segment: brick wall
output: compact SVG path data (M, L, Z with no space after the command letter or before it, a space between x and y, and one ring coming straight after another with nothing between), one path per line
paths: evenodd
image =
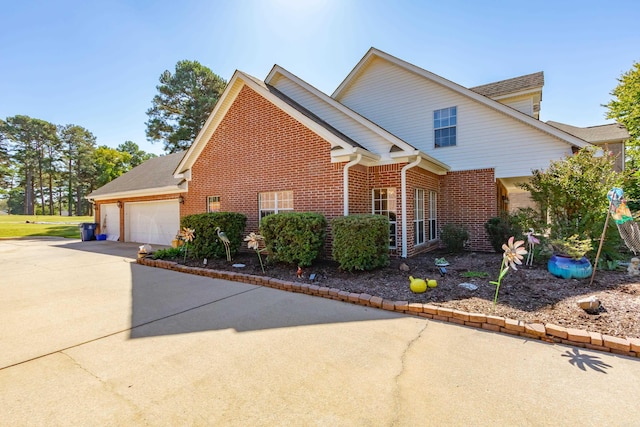
M497 209L496 196L497 192L493 169L479 169L466 171L450 172L441 179L442 199L438 211L440 228L448 223L452 223L467 226L470 233L470 249L478 251L492 251L484 226L488 219L497 215Z
M246 232L257 231L259 227L258 192L292 190L294 200L294 210L300 212L318 212L324 214L328 221L343 214L342 181L342 167L330 163L330 144L251 89L245 86L194 164L188 193L181 208L181 216L206 212L206 196L221 196L221 211L241 212L248 216Z

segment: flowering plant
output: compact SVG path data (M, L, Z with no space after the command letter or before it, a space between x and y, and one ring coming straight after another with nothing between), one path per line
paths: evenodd
M260 249L260 241L264 241L264 237L262 235L252 232L243 239L248 242L247 245L249 249L254 249L258 256L263 273L265 273L263 262L261 258L261 252L266 248Z
M504 251L500 273L497 281L490 281L489 283L496 286L496 290L494 298L494 308L497 302L498 294L501 282L511 267L515 271L517 269L516 265L522 265L523 254L524 256L528 253L522 246L525 242L521 240L514 242L514 237L512 236L508 239L508 243L501 246Z

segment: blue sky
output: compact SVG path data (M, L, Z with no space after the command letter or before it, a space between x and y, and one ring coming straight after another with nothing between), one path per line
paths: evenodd
M228 81L236 68L263 79L276 63L330 95L371 46L384 51L467 87L539 71L545 72L541 118L584 127L605 123L605 108L618 77L640 59L640 4L637 0L599 1L483 1L283 0L181 0L57 1L1 0L3 21L0 30L0 118L23 114L61 124L78 124L96 134L100 145L114 146L131 139L146 151L163 154L162 144L150 144L145 137L146 110L150 107L161 73L183 59L198 60Z

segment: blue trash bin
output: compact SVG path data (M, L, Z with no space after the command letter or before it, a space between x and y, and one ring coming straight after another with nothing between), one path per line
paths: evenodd
M79 226L81 230L81 237L82 241L87 241L94 240L96 239L95 235L95 231L97 227L98 223L81 223Z

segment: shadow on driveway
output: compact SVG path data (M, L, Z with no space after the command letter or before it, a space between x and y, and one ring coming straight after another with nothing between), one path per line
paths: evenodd
M140 265L132 261L137 257L138 244L106 241L73 241L60 246L69 249L122 257L132 260L128 264L131 283L131 320L130 337L134 338L230 329L240 332L334 323L392 319L406 316L401 314L320 298L237 282L215 279Z

